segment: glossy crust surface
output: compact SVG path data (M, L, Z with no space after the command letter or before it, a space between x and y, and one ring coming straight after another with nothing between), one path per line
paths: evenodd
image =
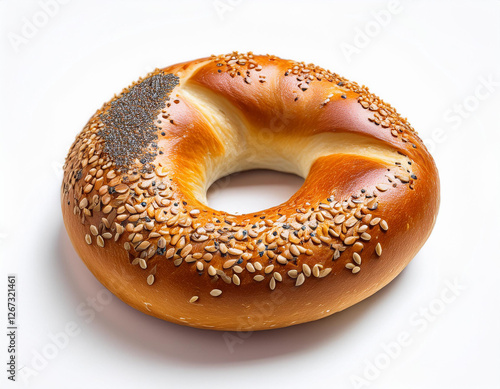
M395 278L417 253L432 231L439 205L439 177L434 161L411 126L390 106L361 86L316 66L270 56L234 53L187 62L158 70L132 85L100 109L89 121L71 147L65 165L61 197L64 221L75 250L99 281L127 304L148 314L183 325L221 330L257 330L283 327L316 320L342 310L370 296ZM206 189L217 179L230 173L255 168L265 168L295 173L306 178L304 184L288 202L253 214L233 215L206 206Z

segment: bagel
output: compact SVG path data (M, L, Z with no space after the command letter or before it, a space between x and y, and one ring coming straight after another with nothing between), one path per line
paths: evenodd
M61 195L64 222L70 239L81 259L102 284L127 304L145 313L178 324L207 329L249 331L283 327L316 320L345 309L375 293L397 276L416 254L431 233L438 211L440 195L438 171L430 154L407 120L366 88L319 67L274 56L235 52L159 68L131 85L96 112L73 143L66 158ZM231 214L208 207L205 192L215 180L235 172L259 168L293 173L306 179L300 189L285 203L252 214Z

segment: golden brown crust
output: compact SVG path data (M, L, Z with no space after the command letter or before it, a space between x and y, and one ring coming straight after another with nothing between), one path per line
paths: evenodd
M62 207L65 224L77 252L94 275L123 301L148 314L180 324L222 330L256 330L282 327L318 319L349 307L376 292L398 275L420 249L432 230L439 207L439 179L434 161L412 128L393 109L364 88L320 68L274 57L235 53L188 62L157 71L125 90L92 117L68 153L62 190ZM211 209L203 203L204 189L216 177L236 169L229 165L245 158L246 162L236 167L268 166L306 175L304 186L284 204L253 214L233 215ZM113 124L143 126L144 138L157 137L143 148L125 142ZM123 110L148 100L141 123L122 115ZM148 83L159 92L152 96L142 87ZM123 156L123 144L135 151ZM163 101L166 105L154 110Z

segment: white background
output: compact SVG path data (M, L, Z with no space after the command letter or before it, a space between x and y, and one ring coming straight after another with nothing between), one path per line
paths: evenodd
M1 56L0 225L0 334L6 331L7 273L18 274L18 381L15 385L36 388L140 387L219 388L287 387L342 388L498 388L500 359L499 206L500 1L404 1L388 16L388 1L269 1L232 0L210 1L70 1L49 12L37 1L1 0ZM271 53L282 57L313 62L365 85L397 108L428 142L436 159L442 182L442 201L437 225L428 242L404 272L382 291L346 311L320 321L285 329L249 334L230 334L240 341L229 347L223 333L187 328L154 319L132 309L107 294L74 253L64 230L59 204L62 163L71 142L97 108L132 81L156 67L233 50ZM254 211L286 200L301 183L300 179L274 173L256 173L236 176L211 192L210 205L230 211ZM7 336L0 336L0 387L12 387L6 378ZM60 334L70 322L79 329L66 343ZM86 305L98 296L105 300L94 309ZM408 339L403 346L393 346L405 333ZM59 347L51 336L59 334Z

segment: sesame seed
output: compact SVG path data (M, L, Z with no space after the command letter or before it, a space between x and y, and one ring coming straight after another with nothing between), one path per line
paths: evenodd
M88 205L88 200L85 196L80 202L79 204L79 208L82 209L87 207Z
M360 265L362 260L361 261L361 256L357 253L353 253L353 259L356 264Z
M166 246L166 239L163 237L162 237L158 240L157 244L159 248L165 248Z
M360 252L362 251L364 247L363 243L359 242L356 242L353 246L353 250Z
M400 175L396 175L396 179L397 177L401 182L405 183L408 183L410 180L410 176L409 176L406 174L398 174Z
M346 217L345 216L344 214L338 214L333 220L335 224L340 224L344 222Z
M189 299L189 303L194 303L200 298L197 296L192 296L190 300Z
M358 221L356 217L352 216L347 220L344 222L346 223L344 223L347 228L349 228L355 225Z
M238 259L233 259L231 260L225 261L222 268L227 269L231 267L235 264L236 264L237 260Z
M295 286L301 286L305 281L305 277L303 273L300 273L297 278L296 281Z
M361 269L359 266L355 266L352 270L353 275L354 274L358 273Z
M86 243L90 245L91 243L92 245L92 240L91 235L87 234L86 233L85 238Z
M210 293L213 297L217 297L221 295L222 293L223 292L219 289L212 289Z
M388 190L390 188L389 185L385 184L379 184L377 185L376 186L376 187L379 191L384 192Z
M353 236L349 236L351 237L348 237L344 240L344 244L349 245L351 245L355 243L357 238Z
M366 233L362 233L360 237L362 237L360 238L366 241L369 241L371 239L371 235L365 232Z
M389 227L388 226L387 222L385 220L381 220L380 223L380 228L381 226L382 230L387 231Z
M379 256L383 255L382 254L382 247L380 243L377 243L376 247L375 248L376 254Z
M155 279L154 275L150 274L147 278L147 281L148 285L152 285L153 284Z
M284 256L280 254L280 255L277 256L277 262L281 264L285 265L289 262L288 261Z
M228 248L228 253L231 255L242 255L243 253L243 251L239 249L234 248L230 248L229 250Z
M286 273L290 276L289 277L293 278L297 278L298 274L298 271L296 270L291 270Z
M205 246L205 250L209 252L213 253L217 251L217 248L213 245L209 245L211 246Z
M140 244L135 247L136 251L142 251L146 249L150 246L150 242L146 241L142 241ZM136 234L139 235L141 234Z
M222 254L226 254L228 252L228 248L227 247L224 243L220 243L219 245L219 249Z
M297 257L300 255L300 251L299 250L295 244L291 244L289 249L292 254L293 255Z
M305 264L302 265L302 270L306 277L309 277L311 274L311 269L309 265Z
M319 277L320 271L320 265L317 264L313 266L312 273L314 277Z
M92 235L97 236L99 233L97 227L94 225L90 225L90 233L91 231Z
M125 184L121 183L123 184L120 184L115 187L115 191L118 193L122 194L129 191L129 187Z
M327 268L322 270L321 269L319 276L319 278L321 278L325 277L331 273L332 269L333 268Z

